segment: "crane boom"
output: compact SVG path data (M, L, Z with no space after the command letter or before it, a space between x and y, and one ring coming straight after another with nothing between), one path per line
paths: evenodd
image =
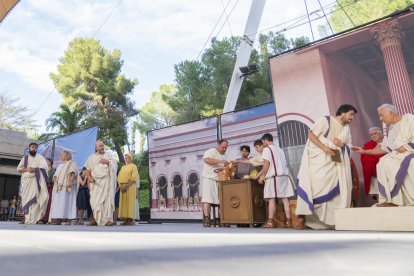
M224 108L222 112L227 112L234 111L240 92L241 87L243 82L243 78L240 72L239 68L248 65L251 53L262 15L264 8L266 0L252 0L252 2L249 14L243 36L239 51L238 52L237 57L228 91Z

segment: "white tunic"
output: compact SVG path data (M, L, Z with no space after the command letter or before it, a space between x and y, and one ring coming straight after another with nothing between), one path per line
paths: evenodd
M116 161L109 152L105 152L105 154L92 154L86 162L85 166L88 171L90 171L95 182L90 190L90 202L94 217L98 225L103 225L109 221L113 222L113 213L115 209L114 199L115 195L117 165ZM109 160L109 165L101 164L100 161L103 158Z
M379 203L387 202L402 206L410 205L414 205L414 120L414 115L410 114L406 114L402 117L401 121L391 127L387 136L382 143L382 148L390 153L382 157L377 165L377 174L379 197ZM400 147L403 147L407 150L403 153L398 153L395 149Z
M330 148L339 150L340 154L341 162L336 162L332 161L331 156L325 153L308 139L303 155L298 175L298 194L296 215L307 215L306 220L306 224L310 227L316 229L325 229L330 228L335 224L334 217L334 209L350 207L351 202L352 182L349 150L351 147L351 136L349 126L340 124L333 116L329 116L329 121L325 116L317 120L311 130L319 139L322 143L326 145ZM338 147L332 142L335 137L345 144L344 150Z
M52 195L52 199L49 220L54 219L73 219L77 218L76 211L77 183L77 175L78 167L75 161L70 160L58 166L54 175L57 179L54 184ZM72 188L68 188L69 180L71 172L75 174L75 180L72 184Z
M25 158L27 158L27 164L26 168L30 167L35 168L36 172L34 173L26 172L22 173L22 179L21 177L22 187L22 191L21 195L22 199L22 204L23 212L26 212L25 217L25 224L34 224L38 221L42 219L45 214L47 206L48 199L48 195L46 183L46 179L41 171L43 169L45 174L48 169L48 166L45 158L41 154L36 154L36 157L28 156L23 157L18 166L17 170L23 169L25 167L24 162Z
M262 155L262 159L269 161L269 168L267 172L265 177L264 196L265 199L276 198L285 198L290 197L294 195L293 187L289 179L289 171L286 160L283 150L275 145L270 145L264 148ZM276 186L275 184L275 180L274 176L276 175ZM274 165L273 158L276 164ZM275 192L275 186L276 188L276 195Z
M214 204L219 204L219 197L218 184L217 180L218 174L213 170L223 167L222 163L211 165L204 162L201 185L202 202ZM220 154L215 148L211 148L205 152L204 157L203 155L203 160L209 157L213 159L223 160L227 160L227 156L224 154Z

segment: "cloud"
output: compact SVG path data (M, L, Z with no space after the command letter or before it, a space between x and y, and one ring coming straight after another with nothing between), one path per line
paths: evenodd
M178 0L174 1L166 0L123 0L107 20L109 14L117 4L118 0L85 1L81 0L64 1L48 0L26 0L19 3L0 27L0 36L2 40L0 47L0 77L2 71L18 76L13 80L7 80L8 86L13 86L13 82L25 83L28 91L34 89L45 95L38 96L45 98L53 88L53 84L49 77L49 72L54 72L70 41L77 37L93 36L100 27L96 37L106 49L111 50L116 48L121 50L124 61L123 73L130 78L138 78L139 84L135 89L135 100L140 107L149 99L150 93L158 89L161 84L172 83L174 78L174 65L186 59L195 59L217 23L212 36L217 36L221 27L219 37L230 36L230 31L224 15L218 20L223 10L222 1L226 6L229 0ZM269 27L304 14L303 0L269 1L266 4L259 30ZM227 10L232 35L243 35L252 0L231 0ZM322 4L328 2L332 0L322 0ZM8 87L11 92L14 87ZM44 122L44 117L38 119Z

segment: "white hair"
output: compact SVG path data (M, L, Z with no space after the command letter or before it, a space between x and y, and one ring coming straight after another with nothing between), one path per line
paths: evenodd
M380 128L376 126L374 127L369 128L369 132L377 131L380 132L382 131L381 128Z
M381 109L385 109L393 113L398 114L398 109L393 105L386 103L384 104L383 104L377 108L377 112L378 111Z

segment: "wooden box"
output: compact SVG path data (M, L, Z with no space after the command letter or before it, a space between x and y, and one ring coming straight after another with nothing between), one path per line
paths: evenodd
M266 219L266 210L265 212L266 205L263 196L263 190L264 186L259 184L256 180L246 179L233 179L235 180L219 181L220 209L220 223L229 224L248 224L252 227L255 224L265 223Z

